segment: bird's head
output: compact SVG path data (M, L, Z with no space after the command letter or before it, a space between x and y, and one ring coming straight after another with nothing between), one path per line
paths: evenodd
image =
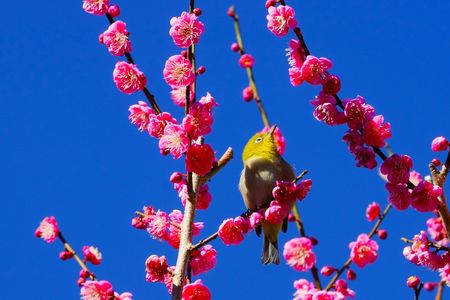
M250 138L245 147L242 154L242 157L244 164L251 158L260 158L270 160L270 161L278 159L280 156L277 149L273 135L277 125L271 127L270 132L261 133L257 133L252 137Z

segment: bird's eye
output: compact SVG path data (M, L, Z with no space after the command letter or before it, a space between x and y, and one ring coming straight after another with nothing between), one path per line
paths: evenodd
M263 139L260 137L259 137L255 139L255 143L260 143Z

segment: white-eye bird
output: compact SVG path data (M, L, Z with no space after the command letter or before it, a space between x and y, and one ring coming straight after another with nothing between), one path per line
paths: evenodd
M250 210L255 211L263 208L267 208L273 199L272 192L277 180L286 181L292 181L295 177L293 169L281 156L278 152L273 135L277 125L273 125L268 133L256 133L247 143L242 154L242 158L244 167L241 173L239 188L246 206ZM287 225L287 220L282 224L274 225L265 221L262 222L262 228L264 232L263 251L261 261L264 264L279 264L280 260L277 241L278 235L282 226L284 232ZM258 236L261 234L261 228L254 228Z

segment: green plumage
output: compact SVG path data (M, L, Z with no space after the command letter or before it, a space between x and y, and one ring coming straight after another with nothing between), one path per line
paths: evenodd
M247 208L252 210L256 210L267 207L273 198L272 191L277 180L289 181L293 180L295 176L292 168L279 154L277 150L273 135L274 126L269 133L257 133L248 141L244 149L242 156L244 167L242 171L239 184L239 188ZM263 253L261 258L262 264L267 264L272 263L279 264L280 259L278 250L277 239L282 224L274 225L264 221L262 227L264 232Z

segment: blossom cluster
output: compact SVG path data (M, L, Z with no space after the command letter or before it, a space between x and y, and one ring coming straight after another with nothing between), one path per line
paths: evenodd
M178 210L174 210L168 214L166 212L159 210L155 211L153 207L149 206L145 206L140 214L132 219L132 226L136 228L145 230L150 234L152 238L165 241L174 248L178 249L180 244L181 224L183 220L184 216L182 212ZM199 235L200 231L204 226L202 222L195 222L193 225L193 236Z
M295 293L294 294L294 300L342 300L354 297L355 293L353 290L349 289L345 280L341 279L337 280L333 286L334 290L330 291L326 291L317 289L314 284L310 282L305 279L300 279L294 282Z

